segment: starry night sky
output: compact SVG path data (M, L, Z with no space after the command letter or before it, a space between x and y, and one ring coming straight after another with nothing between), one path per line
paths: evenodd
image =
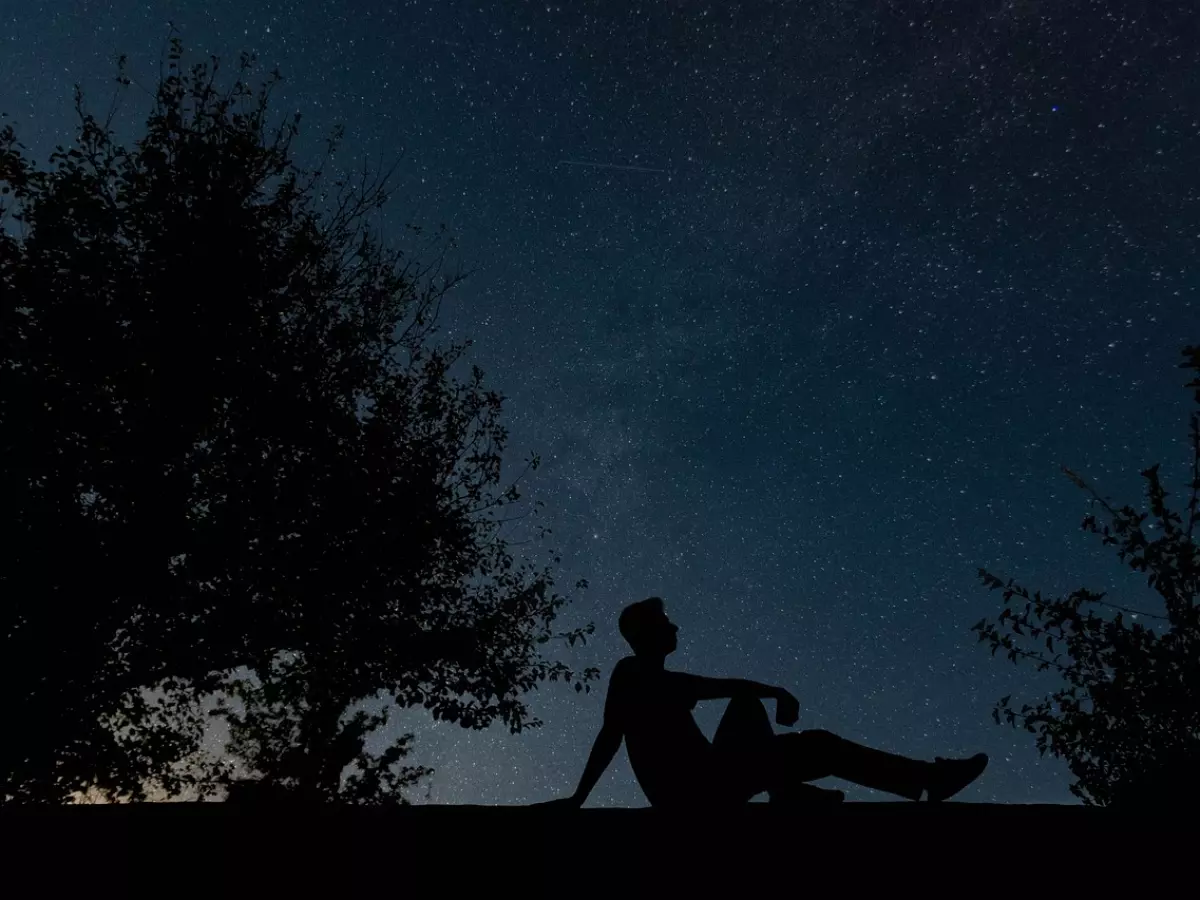
M1057 468L1066 463L1119 502L1141 502L1140 468L1160 460L1170 489L1184 489L1188 401L1178 351L1200 337L1196 309L1200 231L1200 19L1193 2L1064 0L751 2L687 0L517 2L237 1L0 2L0 104L37 160L72 137L75 81L101 114L112 96L116 54L128 53L132 77L152 90L172 21L192 62L217 54L231 73L242 49L285 75L271 108L305 115L297 162L315 164L323 136L341 122L346 169L401 158L384 229L398 235L404 222L448 225L472 274L445 312L446 336L475 338L474 357L507 398L513 467L532 450L544 459L529 486L563 556L560 585L590 579L566 624L596 620L596 639L568 660L609 670L625 651L614 620L625 603L659 593L682 630L674 667L783 684L802 700L801 724L919 757L989 752L992 767L960 800L1070 802L1065 766L1038 758L1031 736L993 725L989 709L997 697L1038 698L1052 682L989 656L969 627L1001 606L975 577L980 566L1053 594L1085 585L1152 610L1153 602L1107 548L1077 528L1087 503ZM520 737L402 719L418 732L416 759L440 770L415 802L520 804L572 792L600 721L603 691L583 697L549 684L533 702L546 727ZM645 805L622 751L588 805ZM135 135L146 97L132 90L117 124ZM708 702L697 716L710 735L722 708ZM852 787L848 799L883 798Z

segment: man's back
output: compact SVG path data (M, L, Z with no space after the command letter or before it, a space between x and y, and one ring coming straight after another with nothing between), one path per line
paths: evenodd
M695 790L697 777L705 776L711 762L712 746L691 715L698 698L692 685L693 677L681 672L671 672L635 657L626 657L617 664L611 678L605 708L605 720L619 728L625 739L631 765L639 783L651 803L655 805L683 800Z

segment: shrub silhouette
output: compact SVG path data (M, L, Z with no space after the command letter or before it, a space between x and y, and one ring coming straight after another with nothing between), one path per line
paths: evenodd
M982 620L972 627L995 653L1003 650L1011 661L1031 661L1040 670L1057 670L1066 685L1039 703L1014 709L1006 696L993 709L993 718L1034 733L1039 751L1065 759L1076 779L1070 790L1087 804L1126 807L1184 803L1200 799L1200 622L1196 604L1200 564L1195 532L1200 513L1200 413L1190 414L1192 469L1190 496L1182 515L1168 507L1157 464L1141 472L1147 483L1149 512L1114 506L1072 470L1063 470L1100 510L1084 518L1082 527L1116 549L1120 559L1142 575L1163 600L1164 614L1143 613L1105 600L1106 594L1080 589L1063 598L1047 598L981 569L979 575L988 588L1002 590L1006 606L995 621ZM1200 346L1185 348L1182 366L1200 374ZM1189 383L1200 406L1199 376ZM1139 618L1161 623L1150 628Z
M138 799L149 791L217 793L232 769L200 751L206 719L197 699L216 695L232 729L230 748L257 777L315 799L387 800L425 770L403 766L408 736L371 755L362 745L388 714L363 712L363 702L381 699L477 729L498 721L516 731L536 724L522 698L542 681L568 680L581 690L596 676L543 655L552 638L582 639L590 628L557 633L553 626L568 597L555 591L551 566L514 559L504 524L518 500L520 477L501 483L503 401L463 359L469 343L437 345L437 313L445 295L466 275L443 275L452 240L408 226L430 264L382 246L368 220L386 202L386 178L326 176L340 133L316 171L300 170L289 157L300 116L270 128L266 109L277 72L256 92L246 81L254 59L244 55L233 89L217 88L218 59L184 70L180 42L174 38L143 137L126 150L75 95L80 124L74 146L54 152L48 172L27 161L11 125L0 132L0 336L0 467L8 526L0 571L0 699L7 722L0 750L0 802L62 801L82 791ZM118 93L131 89L121 60Z

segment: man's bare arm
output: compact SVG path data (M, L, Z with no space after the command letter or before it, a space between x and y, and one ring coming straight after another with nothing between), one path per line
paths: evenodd
M602 727L595 741L578 786L572 798L574 802L581 805L586 799L614 757L620 747L623 737L621 730L607 721Z
M701 700L741 697L754 697L760 699L777 699L783 694L788 693L782 688L768 685L745 679L736 679L714 678L687 674L690 689L696 699Z
M799 715L799 702L790 692L781 687L775 687L744 679L721 679L677 673L677 676L686 681L687 689L695 700L702 700L724 698L751 697L762 699L772 699L776 701L776 723L789 727L797 722Z

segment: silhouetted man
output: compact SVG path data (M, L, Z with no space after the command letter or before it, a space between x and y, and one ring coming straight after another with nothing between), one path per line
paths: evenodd
M575 794L552 805L581 806L625 739L632 769L650 804L656 807L706 807L741 804L766 791L774 804L816 795L843 799L840 792L822 791L806 783L830 775L913 800L941 801L957 793L980 775L989 761L984 753L962 760L920 761L862 746L823 730L775 735L762 699L775 699L777 723L789 727L797 721L800 703L788 691L747 680L710 678L665 670L665 657L676 649L678 627L667 618L661 598L653 597L628 606L619 617L619 629L635 653L618 662L611 676L602 725ZM731 699L711 744L695 721L691 713L698 700Z

